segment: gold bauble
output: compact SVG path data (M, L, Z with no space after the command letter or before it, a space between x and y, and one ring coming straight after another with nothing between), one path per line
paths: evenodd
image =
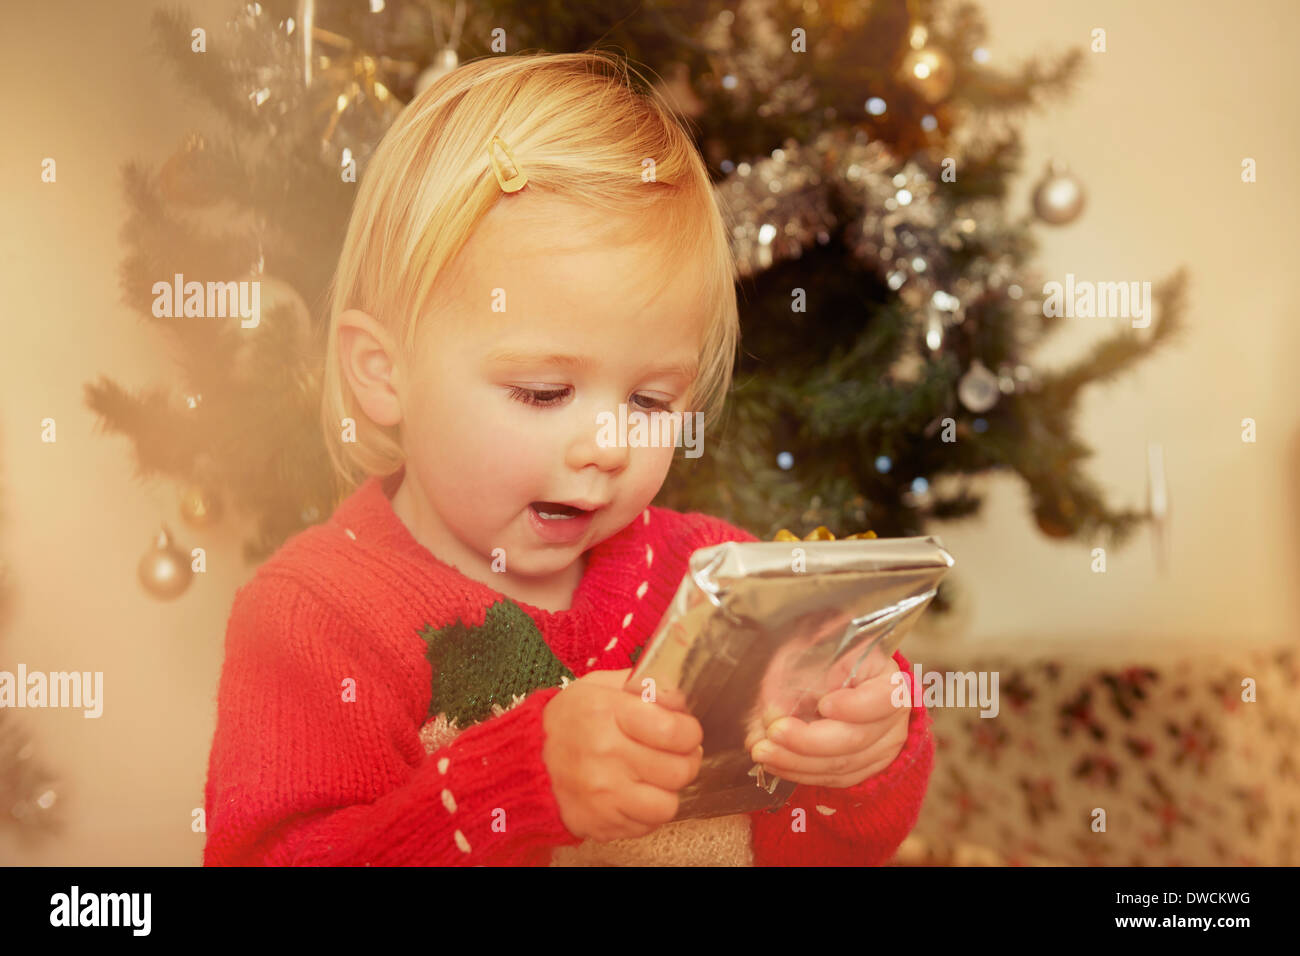
M928 102L933 104L942 101L951 93L955 79L955 69L952 59L943 50L930 46L919 49L910 49L904 57L899 71L900 79L919 94Z
M165 526L160 531L152 547L141 559L138 565L139 580L147 592L161 600L169 600L178 596L187 589L193 576L189 556L175 547Z
M190 484L182 489L179 502L179 509L181 516L190 526L198 528L208 527L221 518L221 502L216 494L199 484Z
M1063 499L1055 505L1048 502L1042 502L1035 506L1034 511L1035 520L1042 532L1049 537L1060 538L1068 538L1072 536L1072 532L1067 523L1068 517L1072 516L1074 504L1067 499Z

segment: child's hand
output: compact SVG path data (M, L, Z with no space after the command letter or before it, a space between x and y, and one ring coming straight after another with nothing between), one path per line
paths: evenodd
M693 716L642 700L641 695L624 690L631 668L618 671L594 671L577 680L548 702L542 714L546 738L542 752L564 826L576 837L605 841L642 836L674 818L678 809L678 792L698 775L702 757L702 727Z
M830 691L819 700L819 712L826 716L808 723L793 717L782 717L767 728L767 739L750 747L751 756L765 771L792 782L836 788L852 787L889 766L900 752L907 737L911 708L895 706L891 699L895 689L890 677L900 670L893 658L872 654L854 686ZM769 754L762 747L771 747Z

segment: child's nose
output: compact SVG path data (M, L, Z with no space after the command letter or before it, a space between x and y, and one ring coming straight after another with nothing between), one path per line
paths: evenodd
M604 471L617 473L626 467L629 459L629 449L618 432L607 427L603 428L593 420L589 425L585 424L578 427L570 441L567 454L567 463L571 468L580 469L592 464Z

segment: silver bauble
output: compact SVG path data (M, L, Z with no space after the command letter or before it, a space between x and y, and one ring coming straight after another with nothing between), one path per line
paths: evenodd
M988 411L996 404L1000 395L998 377L976 358L958 384L957 393L961 402L969 411L978 414Z
M1055 225L1067 224L1075 220L1083 209L1085 198L1082 184L1067 171L1062 164L1050 162L1043 178L1034 189L1033 202L1036 215L1045 222Z

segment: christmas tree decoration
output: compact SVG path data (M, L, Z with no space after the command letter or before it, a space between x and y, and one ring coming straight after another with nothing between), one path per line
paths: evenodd
M225 50L229 51L226 66L244 111L266 126L273 138L295 128L301 117L306 103L305 93L311 82L314 1L299 4L298 16L279 17L260 2L249 2L237 7L239 12L226 22Z
M312 49L315 13L315 0L297 0L297 13L296 24L287 20L284 25L287 34L293 35L295 26L297 30L297 42L300 46L304 87L311 87L313 72L313 58Z
M956 73L953 61L943 50L928 44L928 32L925 27L919 25L913 29L910 41L911 47L904 56L899 71L900 79L930 103L939 103L948 97L953 88Z
M837 540L833 533L824 525L818 527L801 539L790 531L784 528L778 530L773 536L771 540L779 542L803 541L832 541ZM877 536L874 531L869 530L849 535L839 540L856 540L875 539Z
M206 141L200 133L190 132L178 149L160 167L158 180L159 190L166 200L180 204L199 207L211 205L219 198L213 186Z
M916 351L910 349L901 353L890 367L889 374L890 381L897 385L911 385L917 383L922 378L926 365L926 359Z
M415 83L415 94L420 94L431 84L457 67L460 61L457 52L461 42L462 33L468 10L466 0L456 0L448 14L446 3L430 7L433 14L432 25L436 39L434 48L438 50L431 63L418 76Z
M988 411L996 404L1000 396L999 379L976 358L966 373L959 382L957 391L958 397L964 406L970 411L978 414Z
M8 709L0 708L0 824L16 824L22 836L51 835L59 828L59 784L35 758L35 747L29 736Z
M244 278L250 230L266 252L259 324L187 325L178 388L154 392L88 383L87 402L108 429L130 437L144 472L199 485L257 528L244 545L249 561L266 555L346 496L334 480L319 416L320 342L313 336L368 158L406 101L466 60L486 55L494 29L504 29L511 51L579 51L611 38L640 74L633 85L658 89L695 139L710 174L745 290L739 299L742 340L723 420L736 428L688 468L674 464L656 504L716 515L762 536L790 524L871 524L888 538L979 510L979 497L943 495L938 478L1012 467L1038 498L1063 494L1080 505L1068 528L1109 531L1116 543L1146 519L1078 491L1081 455L1059 474L1041 466L1063 444L1082 447L1074 420L1084 386L1115 378L1164 346L1181 327L1181 275L1155 288L1155 317L1147 335L1118 334L1058 371L1033 376L1024 357L1051 328L1027 290L1042 287L1031 271L1035 239L1005 198L1024 146L1012 120L1026 104L1072 88L1085 58L1068 54L1031 69L989 65L977 6L951 1L822 4L800 10L800 24L817 44L816 57L792 56L790 32L771 4L651 5L624 16L593 0L566 1L563 17L538 17L516 5L362 3L349 0L267 0L239 4L202 58L190 52L191 18L160 9L154 24L179 76L235 128L188 138L157 179L127 171L130 215L124 286L148 290L160 275ZM1070 221L1083 207L1079 182L1052 171L1038 196L1039 222ZM997 416L957 419L958 448L933 438L962 407L978 417L997 405ZM223 449L210 475L192 471L196 449ZM181 213L218 195L220 200L199 224ZM192 407L176 410L176 392L195 397ZM200 225L232 233L216 242ZM974 371L975 355L997 370ZM797 288L807 309L790 309Z
M938 352L943 346L944 323L939 314L933 310L929 310L927 314L927 327L925 339L927 347L933 352Z
M445 48L436 55L432 64L421 72L416 81L415 88L417 95L426 89L439 78L455 69L459 64L459 58L455 50L451 48Z
M217 495L199 484L189 484L181 490L179 501L179 510L182 518L190 526L196 528L205 528L214 524L220 519L222 510L220 499Z
M403 106L391 90L392 82L417 74L419 65L409 59L392 57L363 48L356 39L321 25L338 11L338 3L298 0L294 16L277 16L269 4L249 3L227 24L233 52L230 70L245 94L250 109L264 121L273 138L288 130L292 142L298 142L304 127L314 133L320 159L337 168L344 149L348 151L361 171L381 136ZM363 5L360 13L369 14Z
M1169 526L1170 506L1166 475L1163 444L1152 442L1148 444L1147 495L1148 510L1151 517L1153 553L1158 570L1163 574L1167 569L1169 557Z
M1046 171L1034 190L1033 205L1036 215L1045 222L1055 225L1067 224L1077 219L1083 208L1085 199L1083 188L1079 181L1068 172L1068 168L1061 162L1049 161Z
M309 113L325 123L320 137L321 155L335 165L342 150L347 149L361 170L389 125L393 122L403 105L390 91L388 77L395 72L411 72L417 69L416 63L373 55L362 49L352 39L315 27L312 35L321 46L336 50L331 54L318 53L315 79L307 97Z
M1054 499L1042 499L1034 507L1034 517L1039 528L1047 537L1060 538L1070 538L1075 531L1071 521L1075 509L1071 501L1066 496Z
M161 600L169 600L178 596L188 588L193 574L189 555L174 546L169 530L164 524L151 548L142 557L138 566L139 581L148 593Z
M921 476L914 478L908 490L903 492L902 499L909 507L922 512L926 511L933 502L934 496L927 479Z
M358 171L363 169L383 132L396 116L401 104L395 102L376 79L376 62L363 57L355 66L359 81L349 85L346 92L339 93L335 99L333 108L327 111L321 110L327 117L320 139L321 158L331 167L342 167L345 163L343 156L356 163ZM363 92L367 86L376 91L369 94Z

